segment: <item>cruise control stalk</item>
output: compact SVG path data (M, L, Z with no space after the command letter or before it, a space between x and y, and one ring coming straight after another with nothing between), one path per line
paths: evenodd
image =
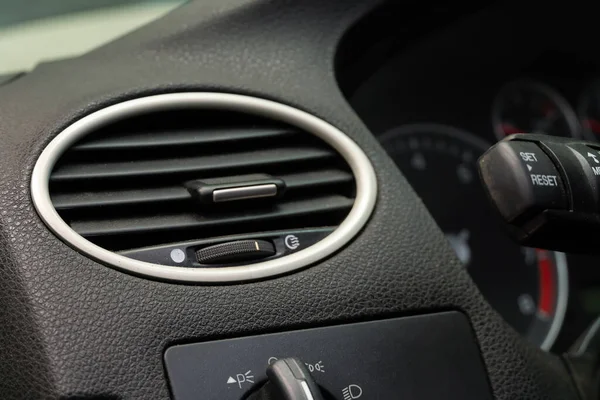
M479 160L480 175L489 198L507 225L511 236L522 245L559 251L600 254L600 144L573 139L539 134L516 134L508 137L490 148Z

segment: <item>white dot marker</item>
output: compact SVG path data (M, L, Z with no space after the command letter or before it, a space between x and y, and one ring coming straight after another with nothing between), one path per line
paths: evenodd
M170 256L172 260L176 263L182 263L185 259L186 257L184 251L180 249L174 249L170 252Z

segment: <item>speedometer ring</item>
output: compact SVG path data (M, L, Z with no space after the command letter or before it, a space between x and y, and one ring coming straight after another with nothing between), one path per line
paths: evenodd
M521 247L511 241L503 231L500 221L490 212L485 195L478 178L476 160L489 146L486 142L464 131L443 125L431 124L416 124L395 128L381 136L382 143L423 201L443 231L458 257L493 308L501 314L507 322L530 341L548 351L555 342L563 322L566 311L568 292L567 259L564 254Z

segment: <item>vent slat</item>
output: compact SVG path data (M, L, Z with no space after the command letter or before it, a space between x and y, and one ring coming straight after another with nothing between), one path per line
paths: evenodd
M114 207L119 206L142 205L152 203L186 201L192 197L184 186L175 186L159 188L145 188L133 190L120 190L89 192L59 193L53 194L52 200L56 210L63 211L77 209L100 207ZM278 176L286 182L289 190L305 189L352 182L353 177L348 171L332 170L315 171Z
M96 151L101 150L105 151L129 149L134 149L153 148L167 146L179 146L202 145L240 141L244 141L268 138L275 138L292 135L297 132L290 129L256 129L231 128L227 129L216 129L139 133L121 133L117 136L111 136L96 138L84 142L73 147L72 150L77 151Z
M254 168L277 164L323 160L333 157L334 153L330 150L318 148L283 148L274 150L263 150L250 152L201 156L191 158L146 160L134 162L120 162L97 164L69 164L58 167L51 176L51 182L59 182L94 179L123 178L133 179L141 177L174 174L187 172L202 173L213 171L220 176L224 175L230 169Z
M310 215L349 210L353 204L353 199L337 195L323 197L278 204L270 210L248 212L236 214L222 214L201 216L197 214L185 214L167 215L155 217L129 218L87 221L71 221L72 228L80 234L87 237L94 237L112 235L124 235L150 233L187 229L208 229L218 226L241 224L262 223L274 220L294 217L299 218Z
M58 211L62 211L83 208L118 206L163 202L184 201L190 199L190 193L182 186L180 187L154 188L131 190L95 192L73 193L60 193L52 195L52 200L55 207Z
M291 174L282 176L282 178L286 183L288 189L291 190L301 189L331 185L353 182L353 177L350 173L343 170L338 170L332 169L330 170L312 171L303 173Z

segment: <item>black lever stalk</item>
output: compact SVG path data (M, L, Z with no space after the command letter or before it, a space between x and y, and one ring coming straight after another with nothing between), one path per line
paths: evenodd
M566 252L600 253L599 239L600 235L600 144L575 139L537 134L519 134L510 136L490 148L479 160L480 176L489 198L507 225L513 238L522 245Z

